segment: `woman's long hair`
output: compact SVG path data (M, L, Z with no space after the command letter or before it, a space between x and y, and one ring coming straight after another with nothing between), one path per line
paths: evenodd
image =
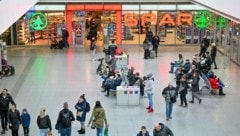
M41 108L39 116L41 117L39 118L44 118L45 116L45 108Z

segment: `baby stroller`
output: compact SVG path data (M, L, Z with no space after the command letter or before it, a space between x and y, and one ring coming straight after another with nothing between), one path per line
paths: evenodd
M14 66L8 65L7 61L4 59L1 60L2 66L2 70L0 74L1 74L1 78L3 76L7 77L5 76L10 76L15 74L15 70Z

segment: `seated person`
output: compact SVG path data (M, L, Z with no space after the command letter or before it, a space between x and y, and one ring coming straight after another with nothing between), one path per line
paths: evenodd
M224 97L225 93L223 93L223 86L224 88L223 84L220 84L219 81L221 80L213 75L210 75L209 79L208 79L211 85L211 86L214 90L219 89L219 95L223 95Z
M171 67L170 71L169 72L169 73L173 73L174 71L173 72L174 68L174 67L178 67L182 65L184 61L183 58L182 54L180 54L178 55L179 59L173 63L173 62L170 63Z
M53 49L57 49L58 43L56 39L56 34L51 34L50 41L51 44L50 49L55 48Z
M103 80L101 88L105 89L105 83L107 80L108 79L111 77L113 77L115 74L116 73L107 66L107 71L108 71L107 75L102 75L102 78ZM104 92L104 91L103 90L103 92Z
M130 79L130 78L133 74L135 69L136 68L132 67L128 70L127 77L129 81Z
M110 56L114 57L117 47L117 45L116 45L114 40L113 39L108 47L108 52Z
M4 75L8 75L10 71L10 68L6 59L2 58L1 60L2 66L2 74Z
M129 85L132 86L134 85L139 78L140 74L137 72L137 73L132 75L129 79Z
M187 74L191 68L191 64L189 60L190 59L186 59L186 61L184 65L182 67L182 72L185 74Z
M115 90L116 90L117 86L120 86L122 81L122 79L119 73L117 73L115 77L110 77L110 80L112 81L107 82L106 88L107 94L104 96L109 96L110 90L110 89Z

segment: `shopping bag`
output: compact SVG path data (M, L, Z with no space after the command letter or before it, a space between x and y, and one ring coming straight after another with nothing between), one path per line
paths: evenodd
M104 131L104 136L108 136L108 128L105 128Z

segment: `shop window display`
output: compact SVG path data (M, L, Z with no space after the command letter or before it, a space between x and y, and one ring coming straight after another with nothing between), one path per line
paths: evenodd
M51 34L55 34L58 41L59 40L61 39L61 30L64 26L65 28L65 21L64 23L65 17L64 12L45 12L47 13L42 13L47 16L47 20L48 20L46 29L41 30L37 30L33 28L30 24L31 16L30 18L28 14L27 13L24 17L17 21L16 25L17 25L18 44L21 45L50 45L50 38ZM35 11L38 12L40 11Z

